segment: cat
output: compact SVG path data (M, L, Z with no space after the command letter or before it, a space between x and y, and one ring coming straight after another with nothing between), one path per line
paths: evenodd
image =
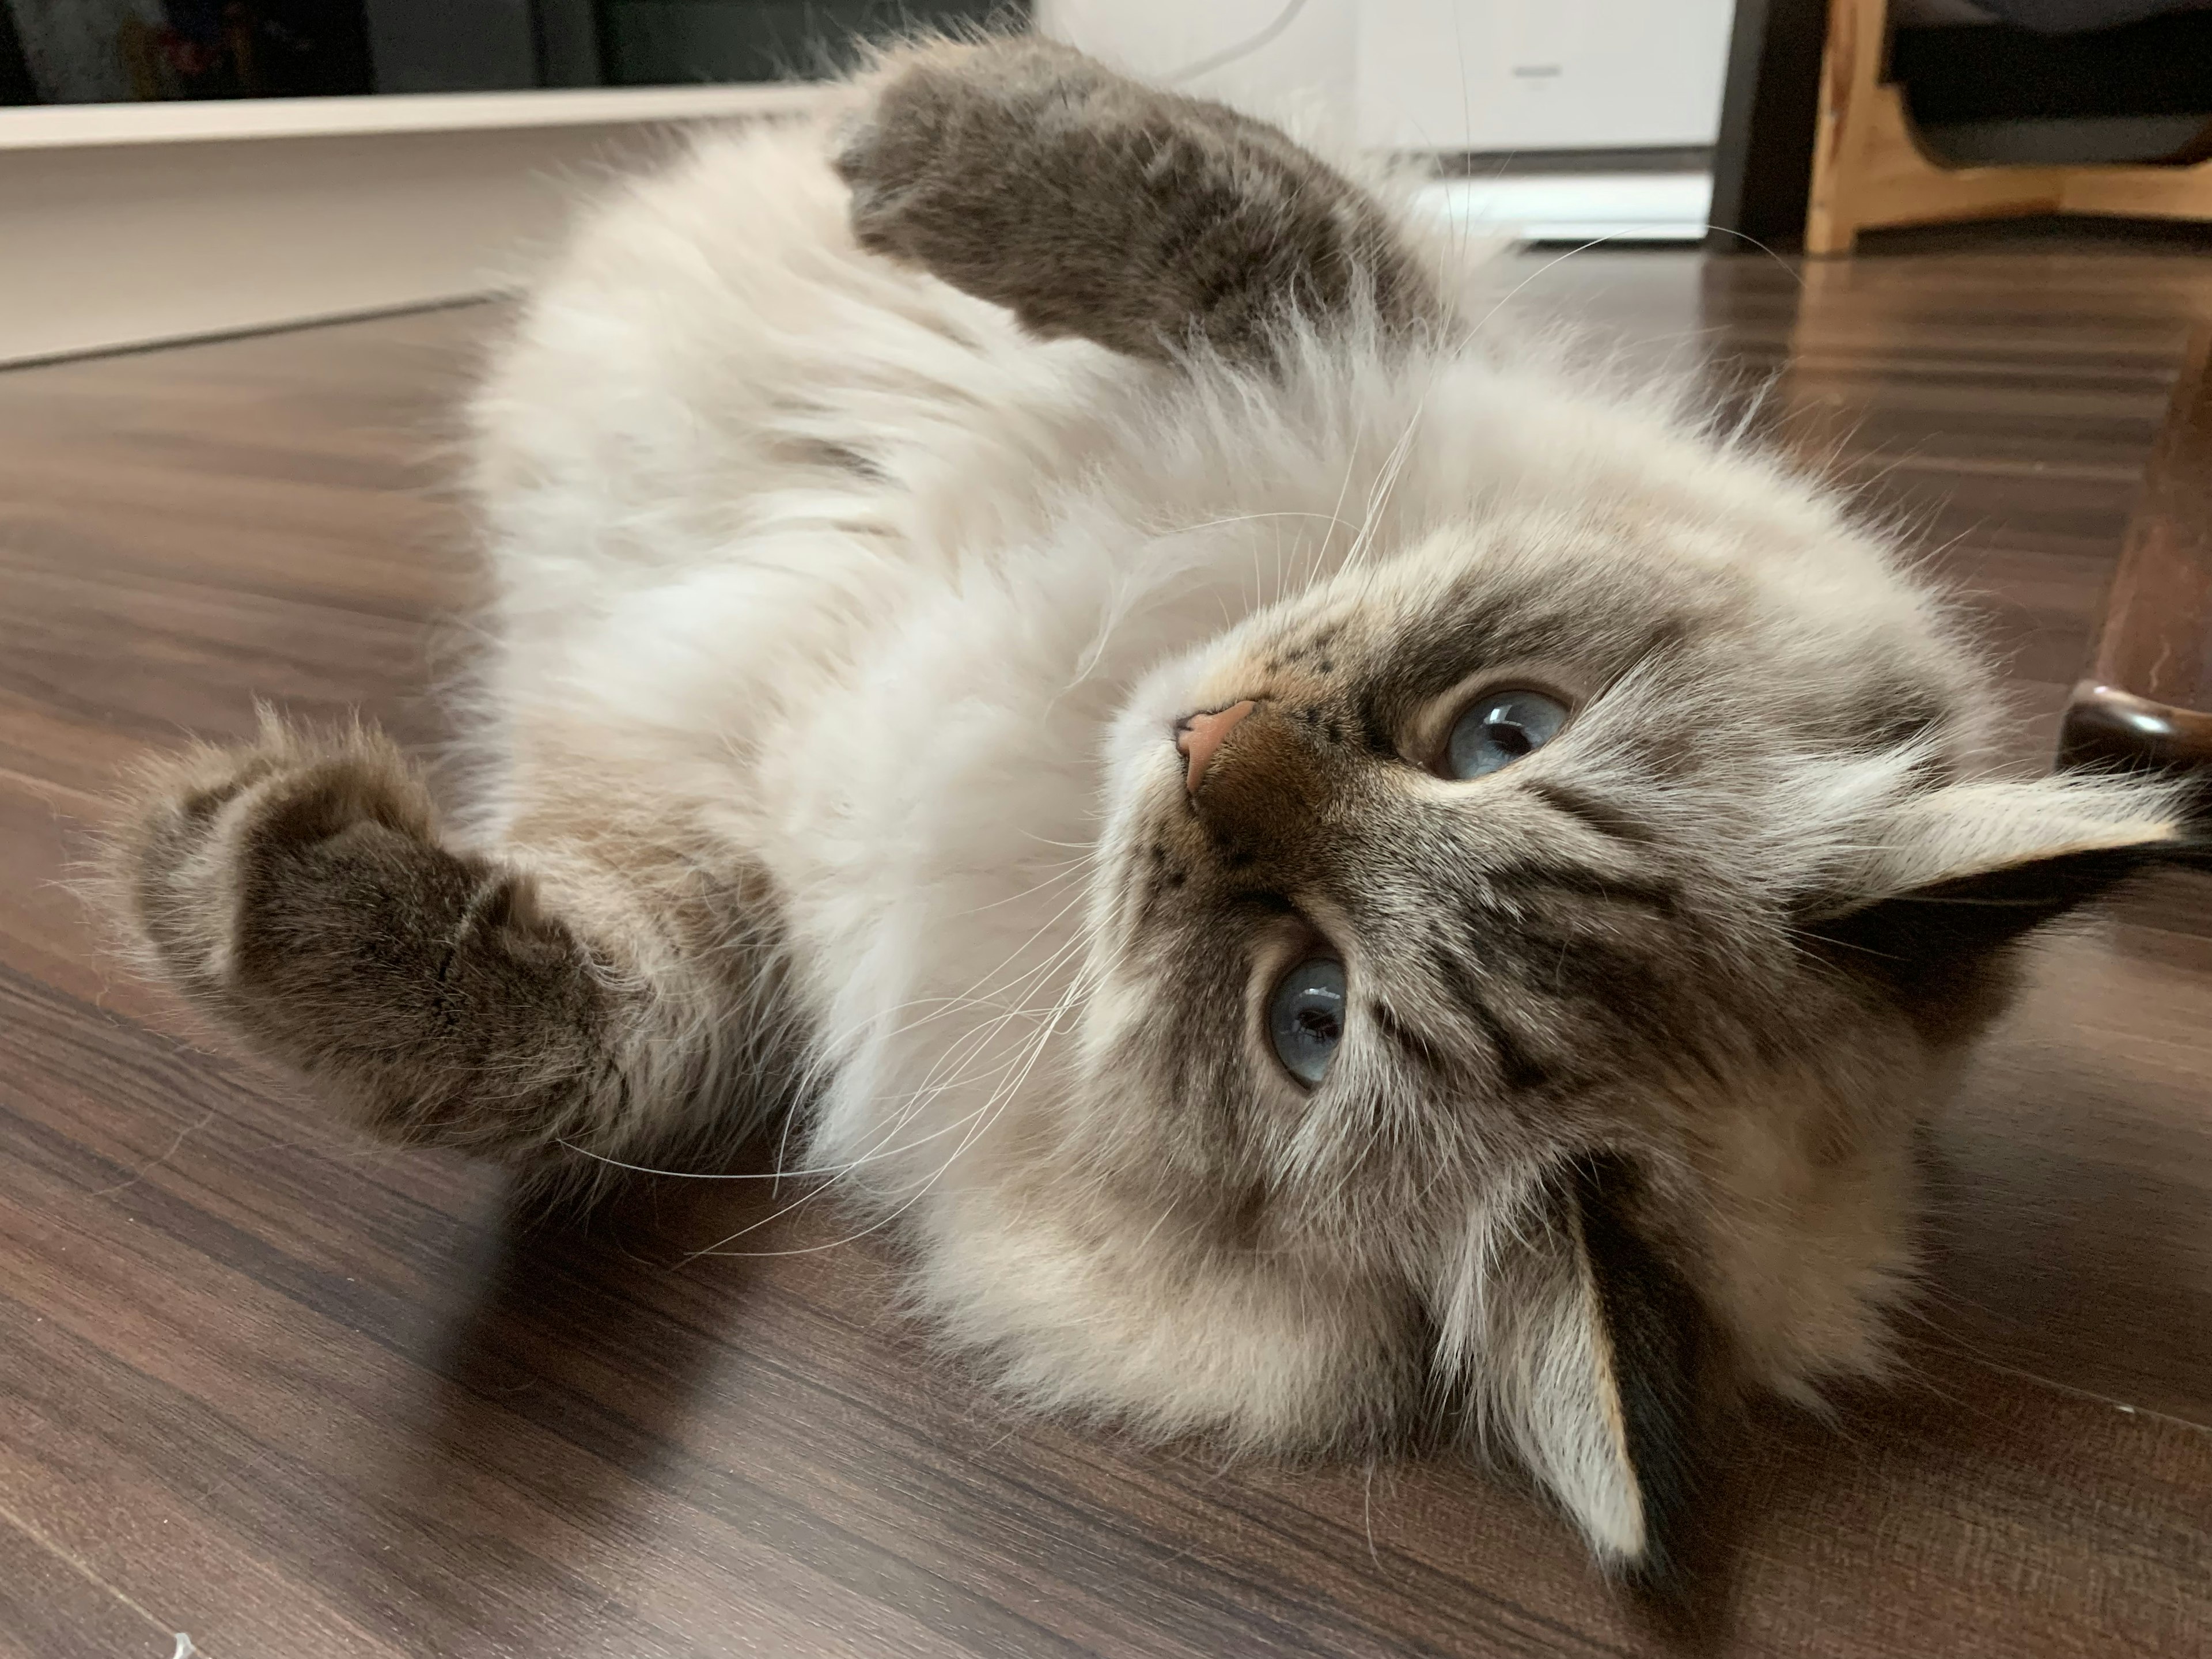
M193 1004L387 1139L469 1148L544 1180L723 1157L771 1124L910 1255L918 1306L1015 1400L1159 1435L1288 1455L1446 1443L1518 1457L1613 1571L1656 1583L1675 1570L1718 1410L1756 1390L1811 1401L1832 1380L1876 1372L1915 1259L1912 1136L2007 996L2025 934L2196 839L2180 799L2142 781L2000 776L1989 762L2005 724L1990 669L1947 606L1825 488L1726 433L1677 387L1627 386L1465 298L1464 272L1406 204L1244 114L1131 82L1063 46L1014 37L890 48L815 121L718 136L596 209L530 300L473 404L473 485L497 592L471 720L485 765L447 823L408 760L375 732L266 724L256 743L165 758L131 798L112 866L145 958Z

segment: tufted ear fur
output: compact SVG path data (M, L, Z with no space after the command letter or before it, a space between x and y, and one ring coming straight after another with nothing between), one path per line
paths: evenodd
M2190 821L2186 792L2177 787L2111 779L2051 777L2033 781L1984 781L1953 786L1898 805L1840 880L1800 915L1803 934L1845 967L1881 981L1903 1000L1916 1018L1941 1021L1948 1005L1975 998L1981 965L2026 932L2101 895L2147 865L2203 860L2206 848Z
M1647 1587L1667 1586L1680 1566L1679 1545L1694 1496L1700 1425L1706 1417L1718 1335L1696 1293L1638 1226L1639 1179L1626 1161L1605 1157L1555 1170L1508 1212L1476 1218L1440 1300L1439 1358L1449 1380L1472 1401L1488 1440L1509 1447L1572 1518L1607 1566Z

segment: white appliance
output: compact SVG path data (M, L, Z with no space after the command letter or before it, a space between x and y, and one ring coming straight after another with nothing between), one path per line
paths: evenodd
M1192 90L1272 115L1313 112L1372 149L1451 153L1705 146L1716 139L1735 0L1036 0L1038 27L1149 76L1179 79Z
M1357 19L1356 131L1363 144L1384 149L1481 153L1708 146L1717 139L1734 0L1351 0Z
M1319 128L1372 150L1476 155L1498 161L1432 189L1437 207L1460 222L1507 235L1546 240L1694 240L1703 234L1711 185L1706 171L1512 173L1514 153L1705 147L1716 141L1735 0L1036 0L1038 27L1127 69L1308 130Z

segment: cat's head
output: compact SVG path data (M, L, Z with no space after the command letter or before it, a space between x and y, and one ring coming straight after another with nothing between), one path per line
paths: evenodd
M2009 944L2181 838L2170 797L2136 785L1984 776L1994 706L1986 672L1925 592L1893 573L1880 547L1830 517L1780 548L1612 516L1536 514L1453 525L1333 575L1149 677L1115 726L1081 1053L1087 1169L1203 1216L1194 1245L1397 1287L1425 1402L1516 1450L1615 1564L1657 1567L1682 1503L1702 1402L1744 1385L1796 1391L1880 1362L1882 1309L1911 1267L1911 1125L2005 996Z

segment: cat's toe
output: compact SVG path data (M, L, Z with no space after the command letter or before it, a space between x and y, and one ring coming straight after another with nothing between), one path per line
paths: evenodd
M428 798L394 746L379 733L356 726L316 732L267 718L254 742L226 749L204 744L151 763L137 776L108 848L106 884L112 907L127 930L167 978L197 1002L218 1005L236 993L239 981L238 941L242 908L270 894L276 866L294 854L370 824L406 837L428 837L433 823Z
M1030 161L1067 141L1082 101L1113 78L1101 67L1070 49L1032 38L1018 37L970 43L937 41L890 54L872 82L868 100L842 128L830 160L852 192L848 216L858 241L870 249L927 265L956 252L978 257L995 238L984 220L1004 215L978 214L987 198L1003 197L1036 173Z
M915 220L928 214L926 186L932 179L945 134L946 77L919 64L893 71L873 99L843 124L831 156L832 167L849 189L848 221L860 246L896 257L916 257L911 233Z

